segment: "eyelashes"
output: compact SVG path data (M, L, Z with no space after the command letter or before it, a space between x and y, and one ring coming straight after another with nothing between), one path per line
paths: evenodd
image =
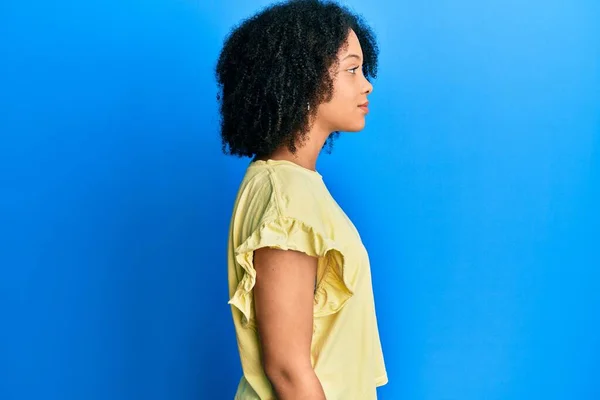
M355 71L361 67L355 67L347 70L348 71L353 71L350 73L355 74L357 73Z

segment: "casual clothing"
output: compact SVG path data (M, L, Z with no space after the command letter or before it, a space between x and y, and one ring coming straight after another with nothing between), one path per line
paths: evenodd
M253 251L262 247L296 250L318 258L317 278L314 302L313 336L311 347L311 362L328 400L373 400L377 398L376 387L383 385L388 381L377 324L368 253L354 225L333 198L319 173L286 160L256 160L248 166L237 195L230 224L228 250L228 272L229 296L243 372L236 394L235 400L275 400L274 391L262 368L261 351L255 320L253 295L256 273L253 264Z

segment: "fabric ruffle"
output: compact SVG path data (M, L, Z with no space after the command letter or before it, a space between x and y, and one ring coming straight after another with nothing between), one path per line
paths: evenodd
M315 292L314 303L314 316L319 317L333 314L339 311L354 294L354 284L356 280L356 267L351 268L346 264L344 255L339 245L315 230L304 222L292 217L278 217L277 219L265 222L258 227L242 244L235 249L235 258L245 272L234 294L228 302L240 310L242 314L242 326L247 326L254 318L254 310L252 306L252 290L256 282L256 271L253 264L253 251L263 247L270 247L279 249L300 251L314 257L326 257L326 262L324 274Z

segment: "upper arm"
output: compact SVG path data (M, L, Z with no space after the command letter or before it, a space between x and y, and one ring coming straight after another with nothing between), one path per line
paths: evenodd
M313 327L314 290L317 271L317 258L298 251L264 247L254 250L254 267L256 271L256 281L254 289L255 313L257 327L263 350L263 361L266 369L271 368L293 368L310 366L310 355Z
M260 223L234 250L235 260L242 272L239 281L228 302L233 307L234 317L239 328L258 329L263 361L268 367L288 369L292 363L302 363L302 369L311 364L312 325L314 318L319 318L339 312L352 296L358 274L356 263L345 263L346 256L342 246L313 225L296 218L282 215ZM315 287L318 266L322 266L323 274L319 276L319 287ZM291 368L299 367L293 364Z

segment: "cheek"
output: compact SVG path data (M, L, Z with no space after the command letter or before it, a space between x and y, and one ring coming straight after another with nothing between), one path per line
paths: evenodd
M334 96L329 103L323 105L322 110L322 115L326 118L332 120L337 120L341 118L345 118L352 110L351 108L353 103L348 96L343 96L338 93L338 95Z
M346 125L354 120L355 116L362 120L363 116L358 108L358 90L355 86L355 82L351 79L341 79L334 83L332 96L329 102L320 104L319 117L333 125Z
M356 91L351 84L347 84L343 85L339 85L334 88L334 92L331 103L337 108L346 109L351 106L357 106L356 101Z

